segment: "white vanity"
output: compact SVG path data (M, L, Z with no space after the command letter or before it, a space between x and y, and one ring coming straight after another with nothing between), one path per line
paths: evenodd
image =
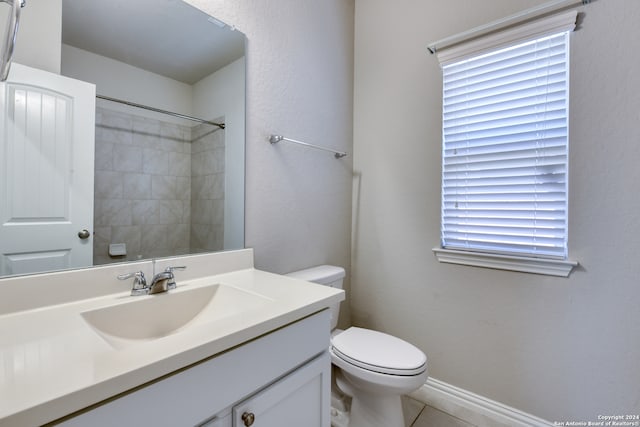
M327 307L345 298L341 291L254 269L251 249L156 261L156 271L175 265L187 265L187 270L176 273L177 289L157 295L130 296L130 284L117 281L117 275L139 269L151 276L152 262L144 262L41 275L2 279L3 298L0 302L0 426L52 425L79 426L198 426L221 427L298 425L328 427L330 402L329 316Z

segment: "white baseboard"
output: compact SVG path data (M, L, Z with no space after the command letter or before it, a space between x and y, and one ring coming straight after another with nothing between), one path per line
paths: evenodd
M435 379L429 378L423 387L408 395L412 398L473 425L481 427L527 427L531 426L540 427L554 426L550 422L519 410Z

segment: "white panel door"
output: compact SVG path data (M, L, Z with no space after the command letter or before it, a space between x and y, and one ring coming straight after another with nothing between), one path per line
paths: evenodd
M92 265L95 115L95 85L14 63L7 81L0 84L0 142L0 275L22 274Z

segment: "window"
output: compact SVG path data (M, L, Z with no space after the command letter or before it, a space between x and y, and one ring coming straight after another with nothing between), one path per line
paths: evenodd
M503 47L475 52L442 64L443 78L443 127L441 248L435 252L442 261L561 275L568 275L575 263L567 262L568 122L569 64L569 32L565 30L532 38ZM557 274L556 267L564 271L568 265L567 273ZM542 266L530 267L538 260L542 260ZM551 264L553 273L546 271ZM444 259L453 256L455 261Z

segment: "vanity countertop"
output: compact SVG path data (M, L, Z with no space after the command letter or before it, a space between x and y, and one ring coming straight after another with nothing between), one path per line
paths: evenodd
M171 373L265 334L326 308L344 299L343 291L249 268L179 282L177 292L220 283L259 296L267 301L237 316L192 325L163 338L137 342L133 345L115 346L104 339L84 319L81 313L130 301L131 298L163 298L163 294L138 297L131 297L128 292L120 292L19 311L0 315L0 426L39 425L52 421Z

